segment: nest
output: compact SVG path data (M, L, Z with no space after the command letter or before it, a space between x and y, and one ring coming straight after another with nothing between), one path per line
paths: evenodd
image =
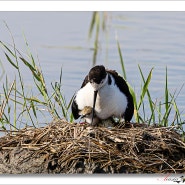
M61 120L50 124L43 128L34 128L30 127L22 129L16 132L12 132L3 137L0 138L0 173L55 173L63 173L67 174L82 173L88 174L97 173L185 173L185 144L182 140L180 134L176 131L174 127L166 127L148 126L144 124L132 124L120 125L116 128L94 127L84 124L67 123L66 121Z

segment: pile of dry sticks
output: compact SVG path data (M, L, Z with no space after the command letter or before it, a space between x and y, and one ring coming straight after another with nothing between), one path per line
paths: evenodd
M33 174L38 173L62 173L66 174L81 173L87 174L98 173L185 173L185 144L182 140L180 134L176 131L175 127L168 127L148 126L145 124L124 124L113 128L97 127L92 127L86 124L81 124L69 123L64 120L58 120L43 128L38 128L28 127L17 131L13 131L0 138L0 173L16 174L19 173L29 173Z

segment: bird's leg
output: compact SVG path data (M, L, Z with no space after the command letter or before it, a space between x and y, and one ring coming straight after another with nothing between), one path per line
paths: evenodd
M96 99L98 91L96 91L98 90L94 91L94 96L93 103L92 116L91 124L92 126L93 122L95 111L95 107Z

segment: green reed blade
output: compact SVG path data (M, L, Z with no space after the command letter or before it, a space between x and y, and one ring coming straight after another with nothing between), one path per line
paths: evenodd
M165 106L166 112L168 112L169 106L169 97L168 84L167 70L167 66L166 68L166 72L165 85Z
M12 66L14 66L17 70L18 68L18 67L10 58L6 53L4 53L7 59Z
M120 45L118 39L117 41L117 45L120 59L121 66L122 68L123 76L125 80L127 79L126 74L126 72L124 64L124 60L123 59L121 50Z
M29 62L24 59L25 58L20 57L20 58L23 62L31 71L34 76L37 80L37 81L41 81L40 77L39 76L36 72L37 71L34 66L32 66Z
M1 40L0 43L11 55L15 58L15 54L5 45Z
M14 85L14 121L13 122L15 127L16 127L17 113L17 102L16 104L17 100L17 90L16 92L17 87L16 80L16 76L14 82L15 82Z
M31 107L35 117L37 118L36 108L32 100L30 103L30 105Z
M67 106L67 110L69 110L70 106L71 107L73 100L75 96L75 93L70 100Z
M97 17L98 12L93 12L93 14L90 26L89 32L89 36L87 37L91 38L92 34L95 24L96 20L96 15Z
M144 97L148 89L148 87L150 83L152 75L153 68L152 68L149 73L146 81L144 84L144 85L141 91L140 99L138 105L137 109L138 107L138 111L140 107L142 102L143 102ZM142 71L139 65L140 74L142 74Z

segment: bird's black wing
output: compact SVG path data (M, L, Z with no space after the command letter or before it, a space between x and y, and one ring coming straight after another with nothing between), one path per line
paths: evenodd
M75 119L78 119L80 117L79 113L78 106L75 100L76 96L75 96L71 107L72 111L72 113Z
M75 119L78 119L80 117L79 112L78 106L75 99L77 97L75 96L71 107L72 111L72 113ZM88 75L87 75L84 80L81 86L82 89L88 82Z
M88 78L88 75L87 75L84 80L81 86L82 89L89 81Z

